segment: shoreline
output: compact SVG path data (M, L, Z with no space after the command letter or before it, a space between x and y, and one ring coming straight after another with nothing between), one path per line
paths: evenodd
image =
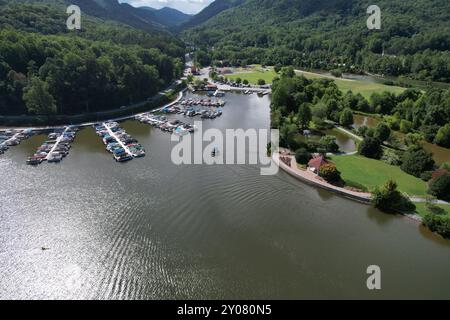
M323 180L319 179L317 175L307 170L303 171L297 168L297 163L294 157L288 154L278 153L274 153L272 156L272 160L278 165L280 169L300 181L308 185L324 190L353 201L367 205L371 205L372 193L354 191L347 189L335 186ZM412 214L398 213L399 216L420 224L422 223L422 217L417 214ZM291 165L290 168L287 164L280 160L280 156L291 158ZM410 200L416 203L422 203L425 201L417 197L410 197Z
M68 126L75 127L80 127L80 128L92 126L96 123L107 121L114 121L118 122L133 119L138 115L149 112L156 112L164 108L169 107L179 102L183 97L184 93L187 89L185 88L178 93L178 97L174 100L158 108L125 116L113 118L103 119L98 121L94 121L86 122L78 124L66 124L51 126L32 127L28 126L17 126L13 127L5 126L0 126L0 129L13 130L20 130L29 129L33 131L40 131L60 129Z

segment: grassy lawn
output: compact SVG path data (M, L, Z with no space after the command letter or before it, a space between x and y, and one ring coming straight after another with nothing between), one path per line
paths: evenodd
M384 162L356 155L354 156L333 156L332 160L336 165L338 169L342 174L342 178L351 185L363 185L369 190L373 190L374 187L383 185L389 179L396 181L400 190L410 195L424 196L426 195L427 187L426 183L420 179L405 173L398 167L389 165Z
M365 98L369 99L372 93L376 92L380 93L384 91L392 92L398 95L407 89L395 86L390 86L378 83L356 80L353 81L337 79L333 78L339 89L345 93L350 90L354 93L361 93ZM258 79L264 79L267 84L272 83L272 81L277 75L273 69L269 67L269 71L264 70L261 66L255 65L247 71L243 71L243 69L237 69L237 73L226 75L227 79L234 80L239 78L248 80L251 84L257 84ZM297 72L297 74L302 74L307 78L311 79L326 78L331 78L315 73L305 72Z
M365 81L356 80L352 81L338 79L334 79L339 89L345 93L350 90L355 94L359 93L367 99L369 99L372 93L376 92L380 93L386 91L394 93L398 95L407 89L395 86L390 86L382 84ZM312 73L306 72L308 73L299 72L299 74L303 74L307 78L311 79L324 78L330 78L318 74Z
M416 213L423 217L428 213L428 210L426 208L426 204L424 203L415 203L416 207ZM447 216L450 216L450 205L444 205L438 204L437 206L447 211Z
M231 80L237 80L235 79L240 78L243 80L247 80L252 84L257 84L258 80L261 79L265 80L267 84L271 84L273 79L278 75L272 70L268 71L260 70L254 70L250 72L234 73L235 74L226 75L226 79L227 78Z

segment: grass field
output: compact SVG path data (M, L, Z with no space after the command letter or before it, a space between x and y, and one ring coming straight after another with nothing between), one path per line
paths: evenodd
M236 73L234 74L226 75L227 78L231 80L237 80L235 79L240 78L243 80L247 80L252 84L257 84L258 80L261 79L265 80L267 84L273 83L272 82L272 81L277 75L273 70L265 71L259 71L253 70L255 71L249 72Z
M341 174L343 179L350 185L362 185L369 190L373 190L376 186L382 186L387 180L392 179L397 183L400 191L405 192L410 195L425 196L427 189L426 183L420 179L405 173L398 167L389 165L381 161L367 158L356 155L354 156L333 156L332 160L336 165Z
M423 217L428 213L428 210L426 208L426 204L424 203L415 203L416 207L416 213ZM438 204L437 206L443 209L447 212L447 216L450 216L450 205L444 205Z
M369 99L372 93L376 92L380 93L386 91L398 94L402 93L406 89L395 86L388 86L383 84L357 80L348 80L332 78L336 83L340 90L345 93L350 90L354 93L360 93L367 99ZM225 76L232 81L238 78L249 80L248 81L253 84L257 84L259 79L264 79L269 85L277 75L272 69L264 70L259 66L255 65L250 71L245 72L241 72L241 70L237 70L238 72ZM315 73L307 72L297 72L297 74L302 74L307 78L311 79L326 78L331 78L326 76Z

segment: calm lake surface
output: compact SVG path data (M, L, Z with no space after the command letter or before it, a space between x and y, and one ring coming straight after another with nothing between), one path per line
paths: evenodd
M27 299L133 299L194 298L198 299L285 298L450 298L450 243L426 231L408 219L386 215L369 207L307 186L282 172L275 176L260 176L259 166L174 166L170 160L172 145L168 134L135 121L127 121L122 126L147 149L147 157L124 164L115 163L91 127L80 131L69 156L59 165L44 164L38 167L25 166L25 160L46 137L35 136L0 156L0 170L3 182L0 192L0 298ZM223 118L204 121L203 128L269 128L269 98L227 93ZM376 264L382 268L382 291L373 292L366 289L366 267Z

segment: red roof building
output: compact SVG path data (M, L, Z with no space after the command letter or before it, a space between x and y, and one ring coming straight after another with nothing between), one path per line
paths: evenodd
M309 161L308 166L309 169L314 172L318 172L323 165L329 164L329 161L326 160L324 156L321 155L321 156L316 157Z

